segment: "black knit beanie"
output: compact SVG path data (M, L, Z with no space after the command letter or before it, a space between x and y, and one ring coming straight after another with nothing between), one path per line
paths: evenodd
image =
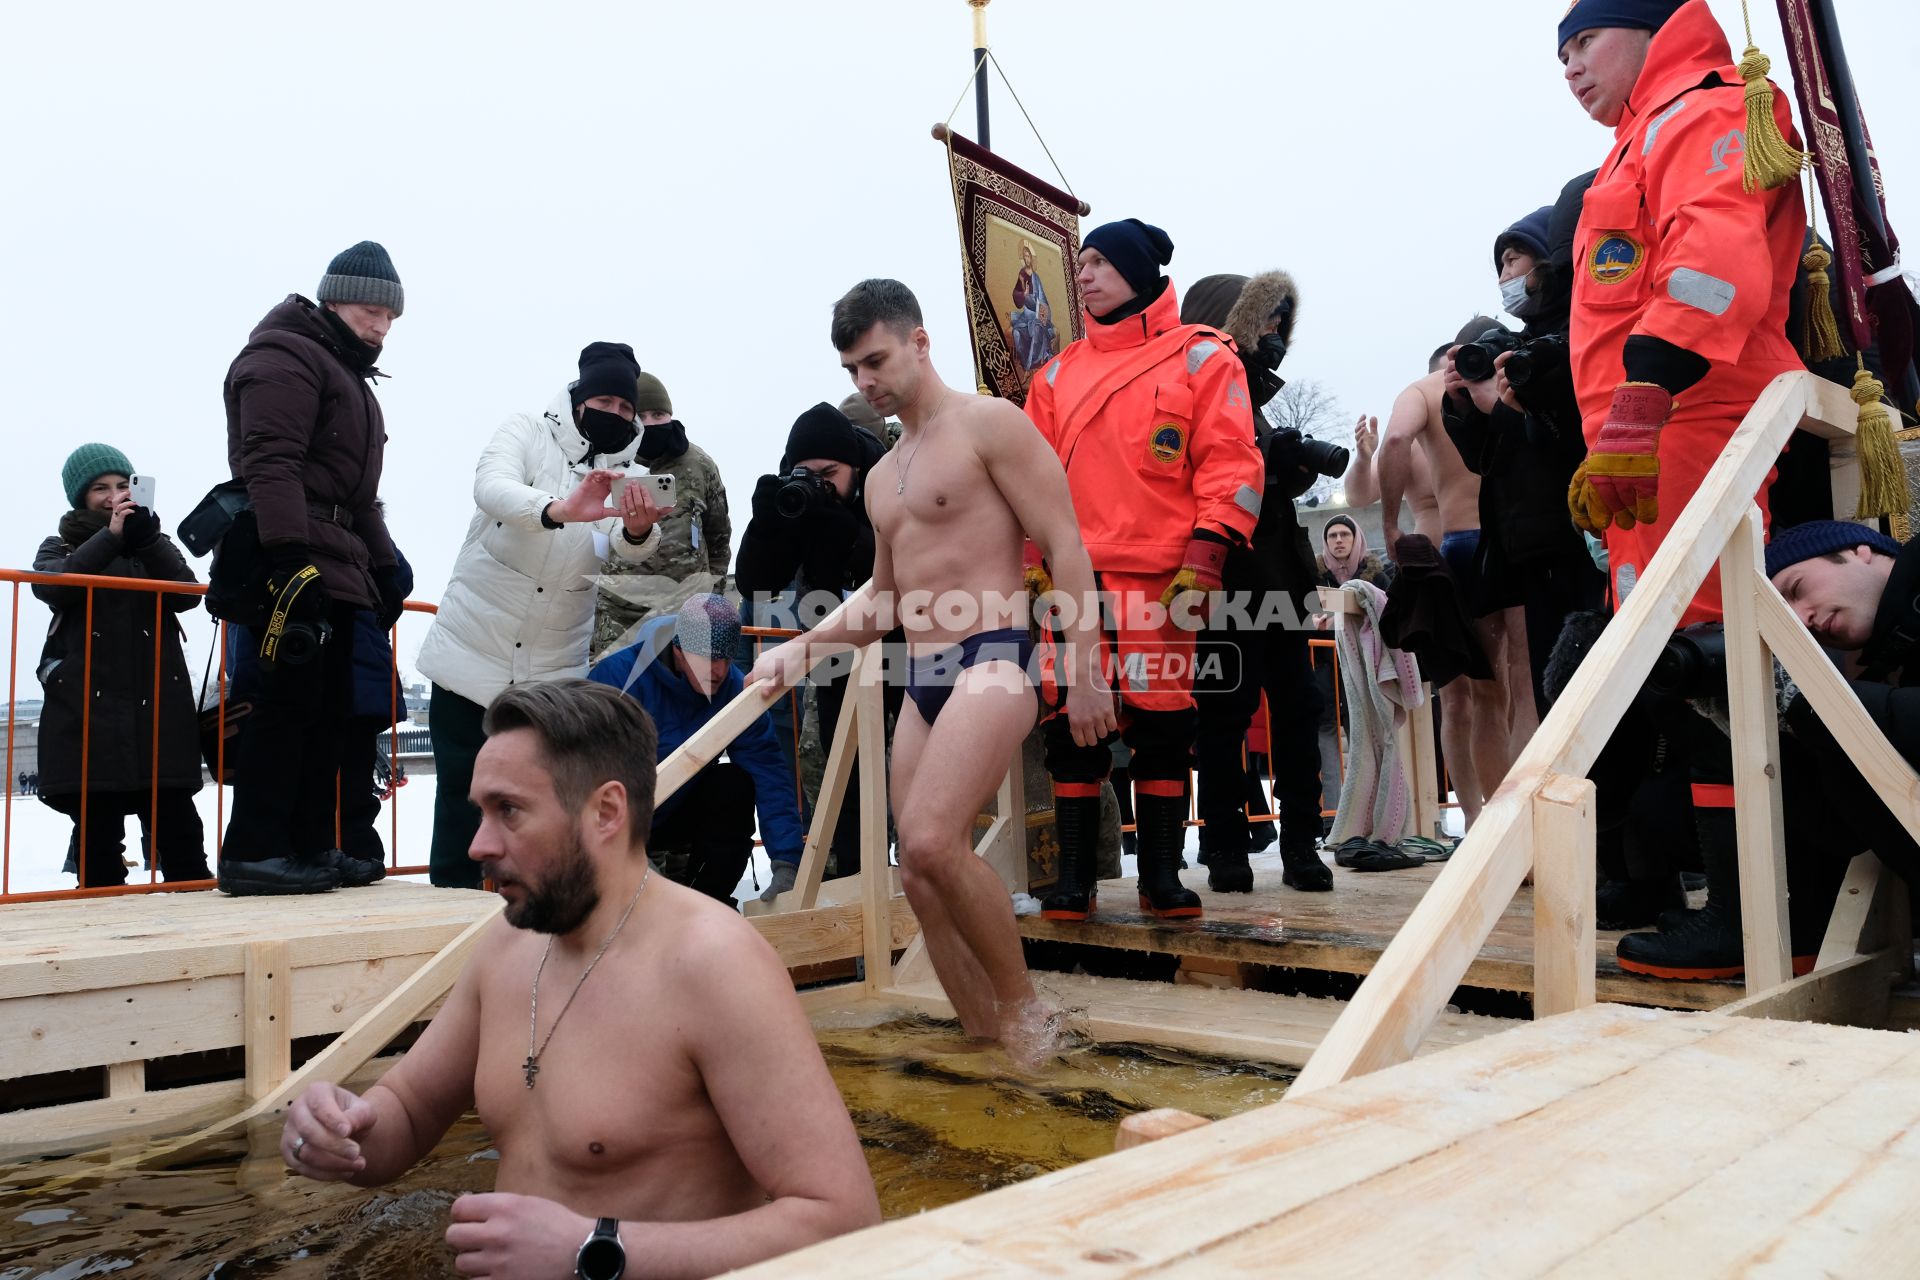
M1102 225L1082 239L1082 249L1091 248L1102 254L1134 289L1137 295L1147 295L1161 277L1160 268L1170 263L1174 245L1167 233L1138 219L1128 219Z
M1818 520L1803 523L1774 534L1765 549L1765 568L1769 579L1788 567L1816 557L1838 553L1864 545L1882 555L1897 556L1901 548L1898 542L1870 526L1849 521Z
M825 459L841 462L857 470L869 464L869 458L850 419L834 405L821 402L803 412L793 424L780 465L781 472L789 472L796 463L809 459Z
M616 396L633 405L637 400L640 368L630 346L624 343L594 342L583 348L579 360L579 378L571 389L571 402L576 408L595 396Z
M316 292L316 300L321 303L355 303L384 306L392 310L396 317L403 313L404 295L400 280L387 251L378 242L362 241L336 255L329 264Z

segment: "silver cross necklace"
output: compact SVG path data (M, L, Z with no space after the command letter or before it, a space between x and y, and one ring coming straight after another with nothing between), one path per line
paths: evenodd
M534 1089L539 1060L550 1043L555 1031L595 966L624 927L651 875L650 862L627 909L587 966L544 1040L535 1050L535 1040L539 981L551 952L554 939L550 937L533 982L530 1013L528 1055L523 1064L526 1088Z
M950 397L951 393L944 394L939 405L921 429L921 438L916 442L912 457L907 458L904 467L896 453L896 470L899 476L895 494L903 494L913 462L917 459L918 452L924 447L926 437L925 433L930 430L933 421L939 417Z

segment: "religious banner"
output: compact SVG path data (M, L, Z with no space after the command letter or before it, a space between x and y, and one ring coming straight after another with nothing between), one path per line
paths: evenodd
M1074 196L1039 179L941 125L933 135L945 144L962 249L963 275L978 386L984 391L1023 405L1030 379L1069 343L1083 335L1076 277L1080 217L1090 210Z
M1783 29L1787 35L1797 95L1834 247L1834 265L1845 303L1844 322L1856 350L1878 342L1887 388L1904 412L1915 413L1920 387L1915 371L1917 307L1899 268L1899 244L1888 219L1880 170L1841 40L1832 0L1777 0Z

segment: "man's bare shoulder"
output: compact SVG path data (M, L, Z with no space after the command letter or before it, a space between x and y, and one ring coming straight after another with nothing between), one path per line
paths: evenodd
M963 403L955 407L956 418L965 424L967 436L984 455L1025 443L1038 435L1038 430L1025 412L1010 401L996 396L969 395L961 392Z
M659 938L665 945L666 964L690 978L716 974L715 965L722 966L717 972L737 977L740 963L750 955L763 955L768 962L777 965L778 960L756 926L736 912L699 892L657 877L656 884L666 910L657 915Z

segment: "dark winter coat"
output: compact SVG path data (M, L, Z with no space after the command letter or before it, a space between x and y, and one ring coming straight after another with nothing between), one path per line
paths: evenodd
M1905 543L1896 559L1876 613L1872 636L1860 655L1862 672L1849 682L1870 717L1907 761L1920 768L1920 538ZM1798 729L1813 713L1802 696L1788 710L1788 723Z
M370 569L395 564L394 550L377 499L386 437L381 409L369 383L377 370L355 371L338 334L312 302L292 294L263 318L228 372L224 388L231 476L245 482L263 545L305 543L331 597L366 609L380 603Z
M99 589L93 591L91 668L87 656L87 588L75 585L35 584L32 592L53 609L53 620L37 671L45 695L39 738L41 794L54 807L67 813L81 790L83 713L89 709L87 790L145 792L154 782L155 592ZM160 594L158 786L197 792L202 783L195 698L181 645L181 630L175 616L199 606L197 594ZM95 513L75 511L62 520L61 533L44 541L35 558L34 571L192 582L197 580L175 544L163 534L143 548L129 550Z

